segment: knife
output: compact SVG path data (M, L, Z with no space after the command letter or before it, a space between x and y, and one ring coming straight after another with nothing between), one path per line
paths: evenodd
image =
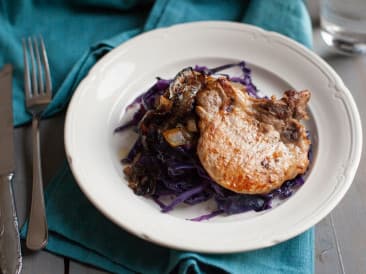
M12 96L12 66L7 63L0 72L0 273L5 274L16 274L20 273L22 265L22 261L20 241L17 216L16 214L12 189L12 180L14 176L15 166L14 160L13 127Z

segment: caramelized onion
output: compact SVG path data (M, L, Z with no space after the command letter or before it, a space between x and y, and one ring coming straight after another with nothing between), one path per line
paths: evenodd
M175 147L188 144L190 143L191 137L189 133L187 132L182 128L175 128L167 130L166 130L162 133L166 141L173 147Z

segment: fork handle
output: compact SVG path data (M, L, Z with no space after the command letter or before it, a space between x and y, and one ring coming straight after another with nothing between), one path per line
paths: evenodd
M41 118L37 115L33 115L32 123L33 155L33 176L32 193L30 213L27 236L26 239L26 245L29 249L34 250L38 250L43 248L47 244L48 238L48 232L46 216L44 197L43 192L43 185L41 163L40 144L39 123Z

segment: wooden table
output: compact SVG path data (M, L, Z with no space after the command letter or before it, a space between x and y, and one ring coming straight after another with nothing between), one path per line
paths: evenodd
M335 274L339 273L356 274L366 274L366 160L365 145L364 146L361 162L355 179L349 191L339 205L323 220L316 227L316 273L323 274ZM358 106L363 124L366 124L366 56L360 57L347 57L332 53L320 39L319 30L314 30L314 50L328 62L340 75L352 93ZM31 131L30 126L25 126L15 130L16 138L16 176L14 182L14 190L19 219L22 225L28 213L31 188ZM53 118L42 122L41 128L42 151L44 178L46 184L58 170L65 158L63 138L64 113ZM105 272L44 251L34 253L24 252L23 265L23 274L59 274L63 273L78 274L88 273L93 274ZM366 142L366 134L364 130L364 145Z

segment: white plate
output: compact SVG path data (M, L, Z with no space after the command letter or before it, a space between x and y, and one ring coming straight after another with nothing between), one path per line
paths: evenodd
M298 235L317 223L335 207L350 187L360 160L362 142L360 117L350 93L339 77L323 60L301 45L281 35L243 24L224 22L200 22L179 25L149 32L132 39L113 50L95 65L76 90L68 109L65 130L65 142L68 159L73 173L81 189L93 204L111 220L125 229L142 238L159 244L181 249L214 253L252 250L273 245ZM131 134L113 134L113 130L122 123L126 106L138 95L154 83L156 76L171 78L184 67L199 64L211 67L245 59L253 71L253 80L263 94L280 94L288 88L312 90L312 97L309 105L311 120L306 124L312 134L314 159L304 185L290 198L273 209L257 213L251 212L229 216L220 216L205 222L186 221L186 217L195 217L209 210L209 204L192 207L183 206L169 214L160 213L158 206L150 200L136 195L128 188L119 160L121 149L127 151L131 144Z

